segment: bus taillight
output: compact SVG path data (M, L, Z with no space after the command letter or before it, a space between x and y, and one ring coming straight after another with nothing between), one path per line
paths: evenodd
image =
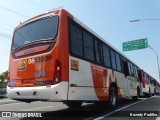
M7 82L11 81L10 80L10 77L9 76Z
M59 60L56 60L55 62L55 66L54 77L53 84L59 83L61 80L61 71L62 67L61 69L61 64Z

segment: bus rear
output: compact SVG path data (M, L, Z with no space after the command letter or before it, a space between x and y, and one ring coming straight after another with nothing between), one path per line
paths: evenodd
M153 78L141 69L141 76L143 88L142 90L144 95L147 96L147 97L153 95L151 94L155 94L155 88L153 84Z
M48 13L43 14L30 19L19 25L14 31L11 49L9 66L9 75L8 86L7 90L9 98L18 100L28 102L39 100L49 100L58 101L67 100L68 82L67 83L68 78L68 74L66 70L68 67L68 49L66 33L67 28L66 24L60 24L62 23L66 23L67 17L67 13L63 10L55 10L57 11L52 11Z

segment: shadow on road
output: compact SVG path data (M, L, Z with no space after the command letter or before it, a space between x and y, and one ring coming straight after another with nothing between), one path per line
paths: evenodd
M72 120L70 119L76 120L74 119L79 120L90 118L90 119L97 116L101 116L100 115L105 113L106 114L114 110L114 109L110 108L108 103L92 103L86 104L85 102L81 108L77 109L70 108L58 110L56 111L51 111L45 112L47 111L42 111L42 118L47 117L48 120L50 116L51 117L57 119L67 119ZM131 99L122 99L124 100L120 100L118 104L116 109L120 108L127 105L136 102ZM27 120L27 118L21 118L21 120ZM33 118L34 120L36 119L34 118Z

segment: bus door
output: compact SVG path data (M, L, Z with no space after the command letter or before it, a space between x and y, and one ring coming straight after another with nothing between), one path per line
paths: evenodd
M140 94L143 95L143 83L142 80L143 82L141 75L142 77L141 73L142 74L140 69L138 69L138 78L140 81Z
M128 66L128 62L124 60L122 60L123 68L123 70L125 78L125 96L129 97L130 95L130 79Z
M145 87L146 82L145 84L144 73L144 72L145 71L141 70L141 76L142 84L143 88L142 86L142 92L143 92L147 91L145 90L146 86Z

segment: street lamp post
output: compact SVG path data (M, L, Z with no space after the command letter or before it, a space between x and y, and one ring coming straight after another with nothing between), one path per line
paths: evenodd
M142 20L138 19L134 19L136 20L129 20L129 22L138 22L145 21L156 20L160 20L160 19L140 19Z
M156 53L157 61L158 67L159 77L159 81L160 79L160 72L159 61L157 52L149 45L148 46L152 51Z
M152 51L156 53L157 62L158 66L159 78L159 83L160 81L160 69L158 56L157 52L150 46L148 44L148 46ZM139 22L143 21L156 20L160 20L160 19L144 19L138 20L140 19L136 19L134 20L129 20L129 22Z

